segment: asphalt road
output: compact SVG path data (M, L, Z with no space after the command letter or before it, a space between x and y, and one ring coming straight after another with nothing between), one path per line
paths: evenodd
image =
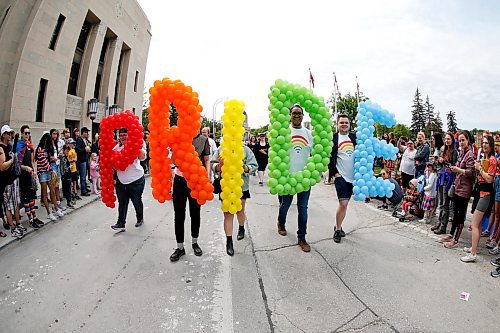
M116 210L107 209L101 202L91 203L56 223L51 224L0 250L0 332L353 332L494 332L500 330L500 280L489 277L491 258L482 244L479 262L466 265L458 260L463 253L460 249L446 250L432 236L424 225L398 222L387 212L378 211L372 204L354 203L350 205L344 230L348 233L340 245L332 242L334 215L337 203L333 187L320 184L313 188L309 205L308 240L312 247L311 253L303 253L296 244L297 212L295 205L291 207L287 224L288 236L279 236L276 229L278 202L264 187L259 187L253 178L247 212L248 220L246 239L235 242L235 257L226 256L220 203L216 200L202 207L202 223L199 243L204 252L202 257L194 257L188 232L186 239L186 255L178 263L170 263L169 257L175 246L172 203L158 204L147 189L144 196L146 223L140 228L134 228L135 218L131 207L126 233L115 233L110 227L116 220ZM470 293L469 301L459 300L462 292ZM189 217L185 227L189 230Z

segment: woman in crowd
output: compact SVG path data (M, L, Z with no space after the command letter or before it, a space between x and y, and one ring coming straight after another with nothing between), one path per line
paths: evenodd
M439 213L437 225L430 229L436 234L445 234L447 227L449 221L453 219L452 202L449 192L454 180L454 173L452 172L450 167L456 164L458 157L458 153L455 144L455 140L452 133L446 133L444 143L440 150L437 161L439 166L438 178L437 182L438 186L438 195Z
M243 174L242 175L243 183L242 188L243 194L241 198L242 209L236 213L239 226L237 240L243 239L245 234L244 224L246 219L245 208L246 199L250 199L249 184L249 175L255 171L258 167L257 161L253 153L249 147L244 146ZM224 212L224 229L226 236L226 251L229 256L234 256L234 251L232 238L233 232L233 225L234 215L228 212ZM220 173L224 164L224 160L220 154L222 149L220 146L214 154L211 160L214 172Z
M444 143L443 138L441 133L434 133L432 136L432 147L433 151L432 153L432 157L434 161L437 161L440 155L441 149L444 145ZM441 167L438 163L438 167L440 168Z
M91 153L95 153L98 157L100 153L99 140L99 135L97 132L94 136L94 139L91 148Z
M20 130L21 134L21 138L16 145L16 152L18 156L18 161L21 170L21 174L19 178L20 192L22 201L30 226L35 229L38 229L44 225L42 221L38 219L35 207L35 202L37 194L36 174L37 172L35 164L34 147L31 141L30 127L27 125L23 125Z
M430 149L428 144L425 139L425 135L422 131L417 134L417 150L415 156L415 179L424 174L426 167L426 163L428 162L429 158Z
M265 170L267 166L268 162L268 151L270 146L267 141L265 133L259 133L259 139L256 145L254 150L254 154L258 164L258 169L259 185L263 186Z
M489 216L493 205L493 182L496 171L496 163L497 161L494 155L494 142L492 137L488 135L483 137L482 142L482 148L485 159L481 161L476 161L474 165L475 168L478 173L478 182L479 196L480 198L472 217L471 228L472 226L472 247L464 249L469 253L460 259L464 262L474 262L477 257L477 250L480 239L481 229L481 223L484 215Z
M47 218L51 221L55 221L59 217L64 216L63 212L58 207L56 197L56 189L54 186L54 182L51 181L52 177L52 170L49 160L50 156L53 156L53 142L49 133L45 133L40 140L35 154L36 164L41 190L41 196L47 212ZM50 191L50 198L55 212L51 212L48 200L47 186Z
M145 185L144 170L140 164L140 161L146 158L145 146L143 142L143 147L140 152L138 158L123 171L119 170L116 171L116 180L115 184L116 194L118 201L118 219L116 224L110 227L113 229L119 231L125 231L125 227L129 201L132 201L136 212L136 222L135 227L139 227L144 223L142 195L144 190ZM112 149L116 151L121 151L127 142L128 132L127 128L121 128L119 131L119 143Z
M399 138L397 146L402 154L401 160L400 167L402 182L403 191L409 188L409 184L410 180L414 178L415 170L415 157L416 151L413 141L409 140L406 143L406 145L402 145L402 138Z
M52 176L51 181L55 190L55 195L57 202L58 209L62 211L67 210L62 207L61 200L60 182L61 178L60 165L60 159L63 153L62 150L62 145L61 147L61 151L59 151L59 133L57 129L51 129L50 133L52 141L52 147L48 146L49 160L50 165L52 172Z
M20 224L19 207L20 203L19 192L19 180L15 174L15 162L14 153L12 150L11 142L15 132L7 125L5 125L1 128L0 147L0 185L3 208L10 227L12 237L22 238L27 230Z
M458 137L460 148L460 150L457 162L455 166L451 166L450 169L456 174L453 189L453 223L449 235L444 236L441 240L446 248L451 248L456 247L462 232L467 211L467 207L471 196L475 177L474 164L474 152L472 146L473 139L471 134L465 130L460 133Z
M253 153L256 146L257 142L256 143L256 138L255 136L251 136L247 146L251 149L251 150Z
M396 146L396 142L395 137L393 132L390 132L387 139L387 142L393 145L394 146Z

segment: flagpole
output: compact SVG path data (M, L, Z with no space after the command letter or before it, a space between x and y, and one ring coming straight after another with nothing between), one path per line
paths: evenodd
M335 72L333 72L334 80L334 90L333 94L334 100L334 120L337 116L337 103L336 99L337 89L338 88L337 85Z
M358 78L356 74L356 81L357 89L356 87L357 91L356 97L357 101L358 106L359 104L359 89Z
M309 79L309 89L312 89L312 76L310 68L308 68L310 76Z

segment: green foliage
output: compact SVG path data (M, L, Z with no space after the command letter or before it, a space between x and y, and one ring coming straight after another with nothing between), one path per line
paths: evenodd
M143 108L142 113L142 125L145 131L148 130L149 121L148 114L148 108Z
M177 126L178 118L178 113L177 113L175 105L172 102L169 107L170 107L170 117L169 115L170 126Z
M202 116L201 123L201 128L208 127L210 128L210 133L214 134L214 138L217 142L219 140L221 136L222 122L216 120L215 123L215 134L213 128L214 123L212 119L207 118L206 116Z
M352 95L348 92L344 97L338 92L337 101L337 110L338 114L343 114L347 115L351 123L354 122L357 115L357 111L358 103L356 94ZM359 96L359 101L361 102L369 100L369 98L365 96L360 91Z
M250 134L257 137L260 134L258 133L268 132L268 124L265 125L258 128L252 129L250 130Z
M459 132L458 131L458 129L455 112L452 110L451 109L447 115L447 124L448 132L455 133Z
M415 137L417 133L424 130L426 126L426 122L424 110L420 93L418 89L417 87L417 89L414 98L411 112L412 114L411 124L410 127Z
M393 133L396 140L397 141L399 137L404 136L408 138L412 136L412 132L410 128L407 126L403 124L398 124L391 128L389 128L383 125L378 124L380 123L375 123L375 135L381 137L384 133L388 133L387 134L391 132Z

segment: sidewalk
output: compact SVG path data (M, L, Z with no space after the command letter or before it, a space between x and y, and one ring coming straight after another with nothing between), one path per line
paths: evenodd
M21 220L21 224L28 229L23 238L19 239L11 236L10 230L5 230L1 225L2 230L8 235L4 238L0 238L0 250L11 244L15 243L17 241L21 241L30 235L30 236L35 233L43 232L47 224L55 223L64 222L65 217L60 218L55 221L48 221L47 216L46 210L42 203L38 197L36 201L37 207L38 205L37 216L38 218L45 223L45 226L37 230L30 227L28 221L24 208L19 209L22 216ZM73 214L81 208L86 206L91 203L95 201L100 200L100 196L94 194L90 194L90 196L86 197L83 196L81 200L76 201L75 209L68 209L64 212L65 216L68 215ZM63 204L64 208L65 206L64 202Z

